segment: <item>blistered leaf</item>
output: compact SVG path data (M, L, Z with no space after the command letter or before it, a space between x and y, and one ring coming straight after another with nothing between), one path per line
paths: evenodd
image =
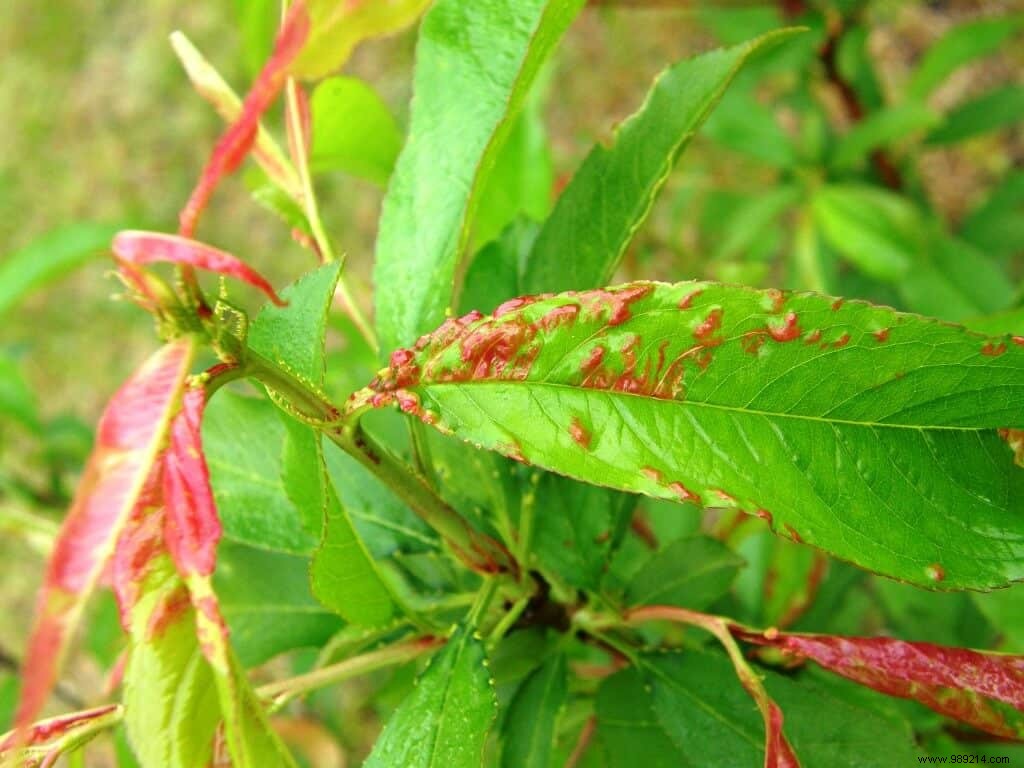
M165 262L189 266L238 279L257 288L279 307L286 303L277 295L270 283L257 272L233 255L200 242L179 236L155 232L133 231L121 231L115 237L112 245L116 260L134 266Z
M365 764L366 768L480 768L485 743L496 713L496 703L486 667L483 644L471 631L461 628L456 631L442 651L431 660L412 693L406 697L388 721Z
M152 477L193 356L193 340L186 338L170 343L149 358L114 395L99 421L94 448L53 550L38 600L36 622L29 641L16 726L26 727L39 713L56 679L70 638L78 622L84 605L113 552L118 537Z
M733 626L733 634L746 641L777 648L792 656L811 659L830 671L889 695L916 700L940 713L967 723L989 733L1010 738L1024 738L1024 657L940 646L929 643L904 641L892 638L871 638L753 631Z
M294 62L289 67L289 73L297 77L316 78L325 76L339 68L347 61L355 47L364 40L394 33L414 22L432 0L349 0L345 3L334 0L304 0L310 17L309 38Z
M232 124L241 117L243 105L241 100L224 79L181 32L173 32L170 38L172 46L197 92L214 107L225 122ZM252 147L253 156L270 179L294 201L302 200L301 184L295 171L269 132L257 120L256 137ZM246 2L247 5L254 6L258 4Z
M931 320L861 303L701 283L634 283L611 289L511 300L489 317L473 314L449 321L410 350L395 351L389 369L351 403L356 408L401 401L405 411L475 444L588 482L662 498L740 508L768 519L776 532L816 546L879 573L928 586L988 588L1024 578L1021 544L1024 524L1015 514L1024 492L1024 477L996 429L1024 424L1024 346L1006 337L983 337Z
M231 123L218 141L189 199L179 215L180 235L190 238L194 233L199 217L221 179L236 170L257 139L260 118L273 102L285 83L288 68L306 43L310 30L310 22L304 2L300 0L292 4L278 35L273 52L243 101L238 118Z
M468 240L472 215L487 171L502 146L536 74L582 4L582 0L503 0L485 3L466 3L459 0L437 0L423 19L418 43L409 138L400 155L383 204L376 254L375 275L378 337L384 350L408 343L443 320L446 308L453 302L459 263Z

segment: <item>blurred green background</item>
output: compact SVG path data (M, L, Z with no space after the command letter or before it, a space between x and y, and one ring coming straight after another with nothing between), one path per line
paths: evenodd
M675 171L625 262L622 276L680 280L700 276L758 285L818 289L876 300L958 321L975 320L1002 332L1018 321L1024 262L1021 207L1024 196L1024 134L1021 123L1024 58L1018 2L1001 1L690 4L685 2L617 5L607 0L583 12L556 57L534 117L550 143L522 162L549 164L556 191L596 141L608 141L616 124L638 107L652 79L666 64L708 48L745 39L790 20L811 25L807 40L736 85ZM245 91L271 41L274 3L238 0L200 2L77 0L43 3L15 0L0 4L0 115L0 266L53 231L88 223L170 231L223 124L208 105L194 93L167 41L169 32L180 28L238 91ZM0 589L6 608L0 639L0 722L2 726L49 537L67 502L104 401L157 342L148 316L124 300L101 255L0 311ZM281 286L314 264L276 216L251 198L251 171L231 177L216 193L198 236L245 258ZM367 179L334 170L317 177L325 222L336 244L349 255L348 278L359 301L369 312L373 245L382 189ZM415 30L361 47L344 73L370 82L403 127L407 119ZM1006 35L948 72L913 105L914 73L934 43L961 26L996 17L1010 19ZM87 650L77 656L60 705L92 700L102 684L104 654ZM845 245L912 260L906 278L883 279L892 262L867 266L843 251ZM855 130L879 111L890 115L880 142ZM947 119L960 108L995 92L1004 98L983 102L957 124ZM852 196L816 197L826 183ZM116 645L116 637L91 637L87 646ZM279 114L270 114L269 126L280 129Z

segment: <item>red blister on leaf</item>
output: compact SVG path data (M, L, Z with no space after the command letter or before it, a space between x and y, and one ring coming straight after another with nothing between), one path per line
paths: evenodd
M213 573L216 559L216 549L222 530L211 489L208 469L203 453L201 441L201 422L205 404L205 390L200 387L188 389L184 395L182 409L172 424L170 445L165 458L164 473L164 494L166 505L166 518L164 534L167 548L180 573L187 578L191 575L208 576Z
M908 642L890 638L870 638L772 632L762 633L734 625L729 628L734 635L748 642L777 648L788 654L812 660L832 672L888 695L916 700L938 712L997 736L1024 739L1024 657L941 646L920 642Z
M189 338L168 344L148 359L113 396L99 422L95 444L70 509L58 534L37 603L36 622L27 648L20 701L15 720L16 730L22 734L39 713L56 679L70 635L77 624L83 606L106 566L122 530L152 481L154 465L162 449L170 418L176 407L192 359L193 343Z
M179 216L180 234L190 238L195 230L197 221L221 178L233 172L252 148L257 134L260 118L273 102L286 81L288 67L302 49L310 33L310 20L303 1L299 0L292 4L277 37L274 50L243 102L240 117L227 128L218 141L193 192Z
M128 230L119 233L115 236L112 247L114 255L119 262L134 266L162 262L185 265L239 279L259 289L277 306L284 306L288 303L280 298L271 285L264 277L239 259L231 254L200 242L176 235L154 232Z

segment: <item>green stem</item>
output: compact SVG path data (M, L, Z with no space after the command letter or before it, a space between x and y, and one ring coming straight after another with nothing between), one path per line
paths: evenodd
M327 437L357 460L388 487L420 517L444 537L457 556L472 569L487 574L518 571L512 556L500 543L474 529L436 493L422 476L403 464L362 430L358 422L361 410L344 414L321 393L315 391L267 359L250 351L247 356L245 367L248 373L274 390L296 410L298 415L321 429Z
M327 263L344 260L335 253L333 246L324 226L308 166L308 148L305 143L305 139L298 100L298 84L293 78L289 78L286 85L286 112L290 130L295 141L298 157L293 158L299 178L302 191L302 201L306 217L322 260ZM379 345L373 330L354 300L342 275L338 280L337 291L340 295L348 315L375 355L379 353Z
M424 637L413 641L387 647L341 661L306 674L258 687L256 691L261 697L271 700L269 711L273 712L279 709L292 699L305 693L389 666L404 663L441 647L445 642L444 638Z
M523 596L516 601L496 625L488 637L488 646L491 648L495 647L519 618L529 603L531 596Z

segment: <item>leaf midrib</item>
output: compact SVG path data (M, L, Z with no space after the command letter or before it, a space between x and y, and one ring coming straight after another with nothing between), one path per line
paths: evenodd
M517 381L493 379L481 379L458 382L422 382L415 387L426 390L452 388L456 390L470 386L520 386L546 389L567 390L578 393L592 392L608 396L636 399L649 404L672 404L682 407L704 408L749 416L760 416L770 419L783 419L807 422L818 422L827 424L868 428L909 430L920 432L939 431L960 432L979 432L994 431L995 427L967 427L948 425L916 425L824 417L718 404L691 400L680 400L660 398L615 390L581 387L568 384L539 381Z

